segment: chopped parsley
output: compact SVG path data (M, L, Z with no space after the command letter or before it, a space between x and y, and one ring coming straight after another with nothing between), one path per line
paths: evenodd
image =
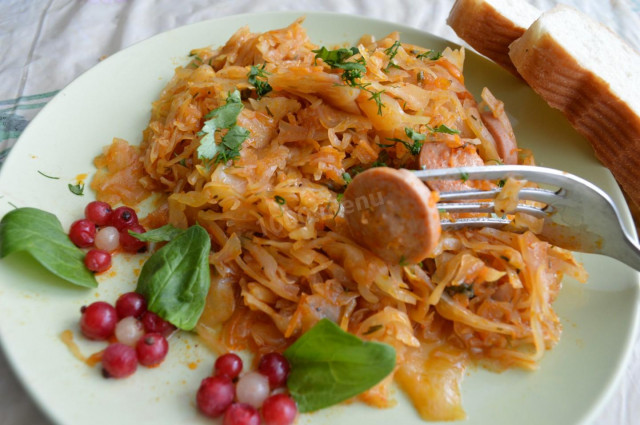
M314 60L321 59L332 68L343 69L342 79L351 87L360 87L360 84L356 80L361 78L366 72L366 68L364 58L360 58L355 61L346 61L346 60L359 53L357 47L351 47L350 49L344 48L333 50L329 50L323 46L319 49L311 51L316 53Z
M506 180L504 179L500 179L502 180L499 180L497 184L500 188L504 187L505 183L506 185Z
M371 90L366 89L366 86L361 86L362 89L370 93L371 95L369 99L370 100L374 100L376 103L378 108L377 113L378 115L382 115L382 108L386 106L384 104L382 101L381 96L383 92L384 94L384 90L377 92L375 92Z
M387 152L388 151L385 150L381 151L377 159L374 163L371 164L370 168L383 167L387 167L387 162L389 161L389 157Z
M41 175L47 178L57 180L61 178L59 177L51 176L46 174L39 170L37 172Z
M270 85L266 80L269 73L265 70L265 64L263 64L261 68L255 66L251 66L250 71L247 76L248 78L248 82L255 87L258 98L259 99L268 93L272 91L272 87Z
M437 133L456 134L460 134L459 130L453 129L443 124L442 124L437 127L433 128L428 126L427 127L430 132Z
M399 265L405 267L403 266L407 266L410 264L407 261L406 257L403 255L402 255L399 260Z
M416 58L421 59L427 59L432 60L434 61L439 59L442 57L442 53L438 51L432 50L428 51L426 51L417 55Z
M364 331L363 335L368 335L373 333L383 328L383 326L381 325L374 325L370 327L369 328L365 333Z
M344 197L344 193L339 193L336 195L336 199L338 203L341 203Z
M344 48L333 50L328 50L323 45L320 49L312 50L316 55L314 60L321 59L333 69L342 69L343 71L341 78L348 86L361 89L369 93L371 96L368 100L374 100L378 108L378 115L382 115L382 108L385 107L381 99L381 95L384 91L375 92L367 87L371 84L364 84L359 81L366 73L366 61L361 57L351 62L346 60L359 53L358 47Z
M230 160L236 160L240 155L240 149L244 141L248 138L250 134L249 130L236 125L237 118L243 108L239 91L237 89L227 97L226 104L215 109L204 117L208 119L204 124L198 135L203 136L200 141L200 145L197 150L199 158L203 160L214 160L215 163L225 163ZM215 133L223 129L228 129L227 133L222 137L219 145L215 140Z
M276 195L274 198L277 204L282 205L286 204L286 201L282 196Z
M68 184L68 189L74 194L79 196L83 196L84 193L83 193L85 185L83 184L75 184L77 185Z
M351 183L352 179L351 175L347 172L344 172L342 175L343 180L344 180L346 185L349 185L347 184Z
M469 174L465 172L462 172L460 177L462 181L462 182L466 182L469 178Z
M394 57L397 55L399 47L401 47L401 43L397 40L393 43L393 45L388 48L384 51L387 56L389 57L389 61L387 67L385 68L385 72L389 70L390 67L397 67L397 66L393 61Z
M474 289L472 284L462 283L462 284L450 286L445 287L445 291L448 295L452 297L456 294L464 294L467 298L471 299L475 297Z
M409 139L411 139L412 143L396 138L387 138L387 140L395 142L395 143L390 145L386 144L379 144L379 146L384 147L392 147L396 143L400 143L404 145L409 151L413 155L418 155L423 145L423 141L426 139L426 135L419 133L408 127L405 127L405 133Z

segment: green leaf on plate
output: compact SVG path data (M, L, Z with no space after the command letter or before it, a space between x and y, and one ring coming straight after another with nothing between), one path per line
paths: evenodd
M198 225L194 225L180 234L167 244L152 255L144 264L139 277L136 291L146 298L149 310L157 314L177 327L184 330L192 330L196 325L205 305L206 298L210 285L210 276L208 259L211 245L209 236L205 229Z
M391 373L395 367L396 361L395 349L389 345L375 342L366 342L355 336L342 330L339 326L327 319L322 319L313 328L303 335L283 353L291 365L291 371L287 380L287 385L290 393L297 403L300 412L310 412L336 404L355 396L374 386Z
M27 252L42 265L57 276L76 285L89 288L97 287L97 282L93 274L84 265L84 252L75 246L70 240L55 215L35 208L18 208L6 214L0 222L0 259L14 252Z
M128 233L135 238L141 241L146 242L156 242L171 241L185 231L185 230L177 228L169 224L163 226L143 233L139 233L129 230Z

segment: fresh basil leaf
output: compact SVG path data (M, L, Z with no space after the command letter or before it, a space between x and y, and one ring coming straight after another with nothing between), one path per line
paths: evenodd
M396 361L395 349L389 345L375 342L366 342L353 335L343 331L339 326L327 319L322 319L313 328L303 335L283 353L292 367L287 382L289 392L297 403L300 412L310 412L336 404L355 396L372 387L378 383L393 371Z
M209 236L205 229L197 224L187 229L166 245L153 254L145 263L139 276L136 291L146 298L149 310L157 314L177 327L184 330L193 330L204 308L206 298L210 284L210 276L208 258L211 244Z
M97 282L93 274L84 265L84 252L76 247L70 240L55 215L35 208L19 208L7 213L0 222L0 259L12 253L23 251L29 254L47 269L57 276L76 285L90 288L97 287Z
M139 233L129 230L128 233L135 238L141 241L146 242L157 242L170 241L174 239L181 234L184 230L175 227L169 224L168 224L159 228L150 230L144 233Z

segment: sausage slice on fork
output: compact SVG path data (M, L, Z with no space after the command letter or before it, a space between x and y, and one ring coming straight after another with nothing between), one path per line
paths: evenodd
M346 219L354 239L386 261L392 264L404 263L408 264L417 263L424 259L436 248L441 232L439 213L436 205L438 197L436 193L430 191L424 183L408 170L379 167L370 169L357 175L345 190L343 203Z

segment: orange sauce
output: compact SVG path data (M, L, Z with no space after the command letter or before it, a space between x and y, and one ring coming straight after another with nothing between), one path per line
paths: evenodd
M104 350L99 351L90 355L89 357L85 357L81 352L74 340L73 334L71 330L66 330L61 333L60 337L61 341L65 344L74 357L86 364L90 367L93 367L97 364L101 362Z

